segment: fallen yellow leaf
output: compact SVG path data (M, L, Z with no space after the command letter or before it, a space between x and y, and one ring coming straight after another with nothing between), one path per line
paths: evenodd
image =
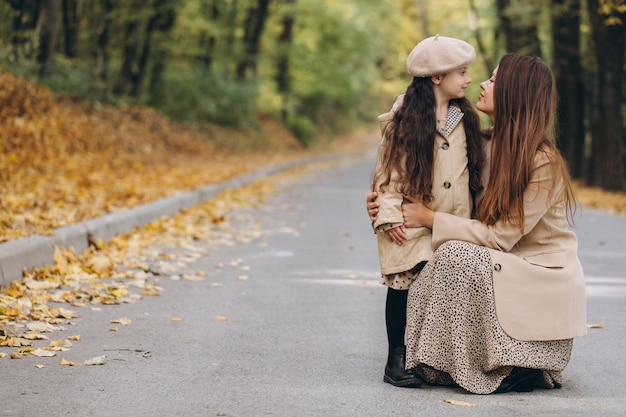
M33 355L39 357L52 357L56 355L56 352L49 350L41 348L38 348L29 353Z
M58 347L63 346L63 341L59 339L59 340L54 341L50 342L50 347Z
M133 322L130 319L126 318L121 318L119 319L115 319L110 321L110 323L116 324L129 325Z
M181 321L181 318L179 317L172 317L171 321L172 320L173 321L177 321L175 322Z
M595 324L589 324L586 326L590 329L603 329L604 327L603 321L599 323Z
M202 281L203 279L202 277L195 275L188 275L184 274L181 278L184 280L191 281Z
M68 361L63 358L62 358L60 362L60 365L73 366L77 365L73 362Z
M80 335L72 335L74 336L69 336L68 339L71 340L76 341L80 341Z
M105 363L106 355L102 355L104 356L100 356L89 359L84 361L83 364L84 365L90 366L93 365L102 365Z
M217 316L216 319L218 321L227 321L228 319L227 317L223 316Z
M457 406L472 407L476 407L477 405L477 404L460 401L447 399L442 401Z

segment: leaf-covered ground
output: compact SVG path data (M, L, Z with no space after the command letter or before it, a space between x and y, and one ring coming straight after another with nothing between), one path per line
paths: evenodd
M296 140L277 124L267 119L259 119L258 129L246 132L214 127L192 128L176 124L148 108L117 109L53 97L48 89L15 78L0 69L0 243L35 234L49 234L59 227L94 218L115 210L131 207L182 191L217 182L268 165L306 156L312 153L362 150L377 144L377 135L359 135L311 150L303 150ZM224 193L206 203L107 242L97 242L83 253L77 254L70 248L56 248L53 265L27 272L22 280L14 282L0 293L0 357L20 358L26 355L54 357L80 342L80 336L68 330L86 308L97 309L101 306L135 302L141 298L160 295L159 279L203 280L205 272L189 269L189 265L218 246L252 241L267 232L251 219L245 219L243 227L234 227L230 217L239 208L262 203L277 183L276 178ZM583 204L626 215L626 194L577 187L578 198ZM132 321L122 317L113 321L109 331L115 331L118 326L132 325ZM232 279L247 280L244 260L233 265L243 271ZM280 182L297 178L297 172L279 174ZM106 358L99 357L85 361L82 365L100 365ZM77 365L63 358L56 364ZM288 229L272 233L292 233Z
M0 243L33 234L49 234L58 227L90 219L115 210L135 206L177 192L220 181L283 159L296 157L300 154L298 142L271 120L259 120L259 129L247 133L248 141L242 132L212 127L192 128L179 125L146 108L117 109L54 98L48 89L15 78L0 69Z

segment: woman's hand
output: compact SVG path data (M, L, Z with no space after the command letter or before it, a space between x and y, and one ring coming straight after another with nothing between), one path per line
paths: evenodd
M404 226L412 228L415 227L426 227L432 230L435 212L429 209L422 203L418 197L404 196L405 201L402 205L402 211L404 222Z
M371 193L367 195L366 202L366 207L368 215L369 216L371 221L374 222L376 221L378 212L379 212L379 203L376 201L377 197L377 192L371 192Z

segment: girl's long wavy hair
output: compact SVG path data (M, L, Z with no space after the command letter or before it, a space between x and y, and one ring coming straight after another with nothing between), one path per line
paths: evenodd
M557 98L553 76L547 64L539 58L512 54L507 54L500 61L495 79L494 90L495 119L491 136L491 160L488 183L482 200L476 209L475 217L490 226L501 220L519 226L522 231L524 226L524 207L523 194L530 181L535 158L541 151L551 162L555 184L563 180L563 195L556 197L564 199L568 220L571 223L575 209L575 201L570 178L566 164L555 144L556 136L555 130ZM550 198L554 197L551 191Z
M395 191L408 195L421 197L422 201L427 202L432 200L432 185L434 158L433 156L436 132L435 97L433 84L430 77L414 77L406 92L402 106L396 112L392 120L385 130L386 139L383 143L379 156L382 169L374 180L383 191L390 185L392 171L398 174ZM467 145L470 191L474 195L481 190L480 174L484 159L481 144L479 117L466 98L450 100L450 104L456 104L464 114L463 121Z

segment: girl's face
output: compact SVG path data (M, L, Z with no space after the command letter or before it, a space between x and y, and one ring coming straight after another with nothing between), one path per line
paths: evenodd
M441 76L435 76L436 79L435 83L438 83L440 91L446 99L456 99L465 97L465 93L468 85L472 80L469 75L467 67L464 67Z
M493 121L495 117L494 89L494 85L496 80L496 76L498 68L496 67L488 80L484 81L480 84L481 92L479 96L476 104L476 108L480 111L484 113Z

